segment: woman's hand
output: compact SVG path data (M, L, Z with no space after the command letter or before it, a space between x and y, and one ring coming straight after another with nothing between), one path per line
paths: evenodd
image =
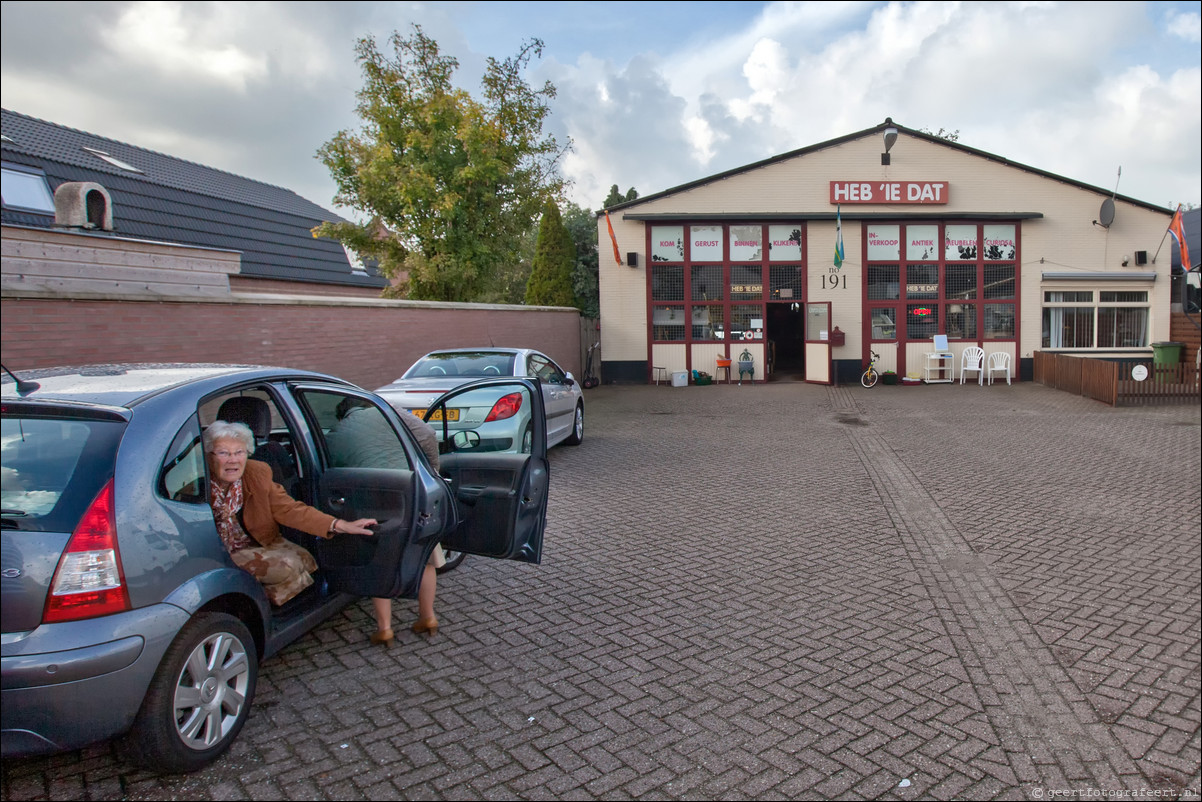
M337 534L355 534L367 536L375 535L368 527L377 525L379 523L375 519L366 518L353 521L347 521L340 519L336 519L331 530Z

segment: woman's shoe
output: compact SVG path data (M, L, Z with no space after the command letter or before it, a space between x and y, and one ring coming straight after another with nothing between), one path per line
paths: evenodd
M439 623L436 618L430 618L428 619L420 619L412 625L412 631L417 634L421 634L425 633L432 637L438 633Z
M372 635L370 641L372 645L383 645L387 648L390 648L394 639L394 634L392 628L378 631Z

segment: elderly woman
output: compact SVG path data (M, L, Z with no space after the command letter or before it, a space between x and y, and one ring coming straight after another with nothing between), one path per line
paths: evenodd
M281 486L273 482L270 466L248 459L254 450L254 435L245 424L216 421L204 432L204 446L212 479L211 504L220 537L237 565L250 573L262 583L268 599L275 605L282 605L313 583L311 574L318 566L308 551L284 538L278 527L282 525L328 539L336 534L373 535L368 526L377 524L374 519L343 521L291 498Z

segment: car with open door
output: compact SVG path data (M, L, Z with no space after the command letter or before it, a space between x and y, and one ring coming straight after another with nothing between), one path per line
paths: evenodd
M220 365L114 365L30 372L2 385L2 519L0 740L5 758L56 752L123 735L129 758L161 772L193 771L217 759L238 735L252 703L260 663L362 596L414 596L433 545L451 540L460 552L538 563L549 488L539 381L522 377L488 381L488 391L520 399L536 420L530 454L481 450L479 434L463 428L444 441L443 477L435 474L390 405L374 394L332 376L286 369ZM329 541L286 529L284 535L316 556L315 583L279 608L270 604L259 582L235 564L220 540L209 503L210 478L201 435L216 419L246 423L256 437L253 458L266 463L290 496L341 519L374 518L380 523L372 537L342 535ZM369 417L385 435L359 448L345 448L343 418L350 407ZM470 384L429 404L443 410L474 390ZM379 460L379 447L387 446L390 462Z

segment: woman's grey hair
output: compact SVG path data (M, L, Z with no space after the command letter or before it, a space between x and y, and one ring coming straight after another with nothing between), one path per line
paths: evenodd
M249 427L242 423L234 423L218 420L205 429L203 437L204 450L209 453L213 450L217 441L223 439L234 439L239 441L245 446L248 456L254 453L255 445L254 435Z

